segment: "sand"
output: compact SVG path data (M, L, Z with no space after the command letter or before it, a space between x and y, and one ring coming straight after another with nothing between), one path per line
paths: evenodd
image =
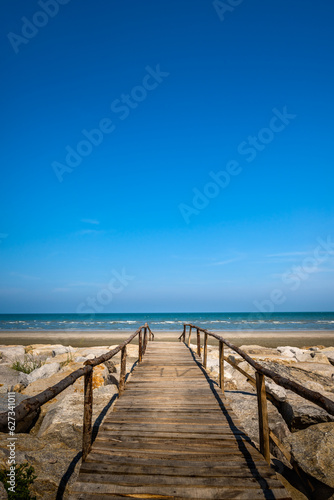
M4 330L0 332L0 345L61 344L76 347L104 346L117 345L129 337L135 331L74 331L18 331L6 331ZM334 330L330 331L313 331L309 330L301 331L284 331L280 330L272 331L243 331L215 331L214 333L218 334L238 346L245 345L260 345L266 347L274 347L288 345L298 347L317 346L334 347ZM155 340L170 342L176 342L182 331L155 331ZM209 338L209 344L217 344L217 341L213 338ZM194 331L192 337L192 343L196 343L196 336ZM132 342L137 343L137 338Z

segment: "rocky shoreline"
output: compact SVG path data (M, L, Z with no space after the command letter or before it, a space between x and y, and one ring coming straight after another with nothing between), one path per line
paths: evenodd
M299 479L281 451L271 442L271 451L278 471L282 476L282 480L290 475L289 488L293 499L304 498L325 499L334 498L334 418L321 408L267 379L266 387L271 396L268 402L269 427L278 437L290 455L293 463L303 481ZM37 477L32 489L38 499L67 498L70 486L75 480L79 468L82 437L83 403L83 379L82 377L17 427L16 456L18 463L26 462L34 466ZM0 346L0 412L7 410L7 390L16 391L16 405L27 397L35 395L58 382L73 371L81 367L85 361L108 351L117 346L73 347L61 345L34 344L29 346ZM256 345L245 345L240 347L255 360L274 371L334 400L334 347L314 346L301 349L287 346L274 348L263 347ZM226 396L235 414L242 422L244 430L257 447L258 443L257 399L254 387L234 366L239 367L251 376L255 376L253 368L233 351L225 348L225 355L234 365L224 362ZM111 360L94 368L93 378L94 398L93 412L94 434L96 434L105 414L117 399L120 362L120 353ZM208 346L207 372L215 382L218 377L218 346ZM138 346L129 344L127 369L129 374L137 360ZM8 448L2 444L0 452L0 465L5 466L8 459ZM1 429L0 438L4 445L8 435ZM30 362L31 373L25 373L18 369L26 369Z

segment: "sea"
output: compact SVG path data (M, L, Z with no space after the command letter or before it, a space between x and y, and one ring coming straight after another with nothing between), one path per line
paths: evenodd
M82 331L134 331L147 322L153 331L160 331L165 330L182 332L183 323L190 323L210 331L225 331L248 330L255 331L286 330L300 331L304 330L323 331L334 330L334 312L307 312L267 313L186 313L119 313L71 314L0 314L0 330L26 331L30 330L47 331L51 330Z

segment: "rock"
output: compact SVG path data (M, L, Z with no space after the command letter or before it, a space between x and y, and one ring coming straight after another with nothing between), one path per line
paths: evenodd
M13 345L9 346L0 346L0 350L2 354L2 357L1 362L13 364L16 361L24 361L25 355L26 354L24 346L18 346Z
M116 366L113 360L111 359L109 360L107 360L104 364L107 368L110 374L118 372L117 371Z
M8 498L7 491L6 491L4 486L2 482L0 482L0 500L7 500Z
M110 349L106 346L99 346L95 347L90 347L80 348L76 350L76 355L84 357L88 359L92 359L95 357L99 357L101 355L106 354L109 350ZM90 358L87 358L87 356L90 356Z
M47 378L42 378L35 381L28 385L21 393L25 394L29 396L34 396L59 382L68 375L74 371L82 366L82 364L71 363L51 376ZM73 392L73 386L71 386L57 396L58 399L62 397L65 393L70 391ZM74 385L80 382L80 379L75 382Z
M54 357L60 354L72 353L76 351L77 350L70 346L66 346L60 345L58 346L57 346L52 349L52 354L51 352L52 357Z
M14 386L19 383L19 372L11 368L11 365L7 364L0 364L0 394L3 394L8 392L6 391L11 391Z
M50 363L42 365L41 367L34 370L29 374L27 374L20 372L19 382L24 385L27 386L32 383L39 379L48 378L60 370L60 364L55 362L54 363Z
M334 488L334 423L321 423L307 428L292 434L286 438L285 443L289 445L293 459L303 471L313 477L332 488Z
M16 443L16 453L17 463L27 462L34 467L35 473L37 477L34 482L30 487L33 496L35 494L38 500L62 498L68 498L67 487L63 495L56 492L63 492L62 479L66 475L71 474L74 468L74 473L70 476L69 487L75 481L81 462L79 455L80 449L71 448L71 443L67 446L55 440L47 439L40 439L29 434L21 434ZM7 450L0 450L0 464L4 465L8 458ZM0 439L8 437L4 434L0 435Z
M291 391L287 391L287 397L286 401L282 402L280 406L280 411L292 433L320 423L327 422L334 422L334 417L329 414L323 409L299 396Z
M49 410L44 418L38 433L38 437L53 440L58 440L65 444L71 443L71 446L80 449L82 442L83 416L83 395L74 393L66 396L60 401L49 407ZM93 402L93 423L102 411L110 402L113 396L118 392L115 386L110 385L94 391Z
M17 422L15 430L16 433L21 433L28 432L31 427L35 422L39 414L39 410L35 410L37 411L32 412L19 422ZM0 394L0 412L8 412L8 398L7 394ZM14 407L18 406L23 400L27 399L27 396L19 393L15 393L15 400ZM0 427L0 432L8 432L8 427L6 424L4 428Z
M276 400L281 402L286 401L287 397L287 391L282 387L277 384L268 378L267 378L265 382L265 385L267 390Z
M310 361L312 359L311 357L311 353L306 350L303 350L296 347L284 346L280 347L277 347L277 351L282 355L288 358L293 359L300 362L306 361Z
M13 389L14 392L19 393L23 390L24 390L24 389L26 386L20 383L19 383L15 385Z
M334 365L334 349L324 349L326 350L322 350L322 354L325 355L331 364Z
M225 393L234 413L239 419L247 435L257 444L259 443L258 409L256 393L250 389L248 392L230 391L226 391ZM269 427L282 442L290 433L288 428L284 420L274 405L269 400L267 403ZM276 456L281 456L275 445L271 441L271 452Z
M22 392L27 395L32 396L36 395L59 382L69 374L82 367L82 363L70 362L67 366L47 378L41 378L28 385ZM108 375L109 375L107 368L102 364L95 367L93 371L93 389L96 389L109 383ZM73 384L56 396L57 401L59 401L65 396L74 392L83 394L84 388L84 377L80 377Z

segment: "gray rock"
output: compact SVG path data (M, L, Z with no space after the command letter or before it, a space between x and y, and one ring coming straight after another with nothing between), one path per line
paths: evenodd
M286 346L280 346L282 347L277 347L277 351L282 355L288 358L293 359L300 362L312 360L310 351L300 349L296 347Z
M72 393L66 396L59 402L54 403L47 412L44 418L38 433L38 437L47 439L56 440L67 445L71 442L71 447L80 449L82 442L83 416L83 394ZM113 385L110 385L94 390L93 403L93 422L95 420L117 392L117 388Z
M61 367L59 363L53 362L55 363L50 363L42 365L41 367L34 370L29 374L27 374L20 372L19 382L26 386L34 382L39 379L43 378L47 378L53 375L59 371Z
M0 393L5 393L17 384L19 383L19 373L21 373L17 371L12 369L10 364L0 364Z
M285 389L274 382L267 378L265 384L267 391L272 395L273 395L276 400L282 402L286 401L287 397L287 392Z
M16 424L15 433L23 433L28 431L37 418L40 410L35 410L37 411L32 412L28 415L22 420ZM0 394L0 412L8 412L8 397L7 393L5 394ZM23 400L27 399L27 396L19 393L15 393L15 402L12 406L18 406ZM0 427L0 432L8 432L8 426L5 425L5 427Z
M95 356L92 354L85 356L80 356L76 357L74 361L77 362L84 362L88 360L89 359L94 359Z
M334 421L334 417L329 414L323 409L299 396L291 391L287 391L287 397L286 401L282 402L280 406L280 411L287 424L292 432L295 432L317 424Z
M111 359L104 362L104 364L107 368L110 374L118 372L117 371L116 366L113 360Z
M322 350L322 354L324 354L332 365L334 365L334 349L330 349L328 350Z
M225 393L234 413L238 417L242 424L247 435L258 445L259 441L258 408L256 392L247 391L249 392L231 391L226 391ZM269 427L282 442L290 433L288 428L284 420L274 405L269 400L267 403ZM281 457L280 453L276 448L271 441L271 451L273 455Z
M334 423L323 423L309 427L306 429L292 434L285 439L285 444L289 445L293 459L303 471L332 488L334 488Z
M15 362L16 361L23 361L25 357L25 350L24 346L1 346L0 349L2 356L1 362L5 363L9 363L11 364Z
M75 449L58 442L58 440L45 439L40 439L30 434L21 434L16 443L16 453L17 463L22 463L27 462L34 467L37 478L29 488L32 494L36 496L38 500L50 500L58 498L68 499L68 494L67 487L63 495L56 494L61 486L61 480L72 465L76 465L74 473L70 477L68 486L69 486L75 481L81 462L78 456L80 449ZM0 465L5 465L9 455L4 450L0 449ZM0 434L0 441L8 436Z
M60 345L55 347L54 347L52 351L52 357L54 357L60 354L71 353L75 352L77 350L70 346L66 346Z

